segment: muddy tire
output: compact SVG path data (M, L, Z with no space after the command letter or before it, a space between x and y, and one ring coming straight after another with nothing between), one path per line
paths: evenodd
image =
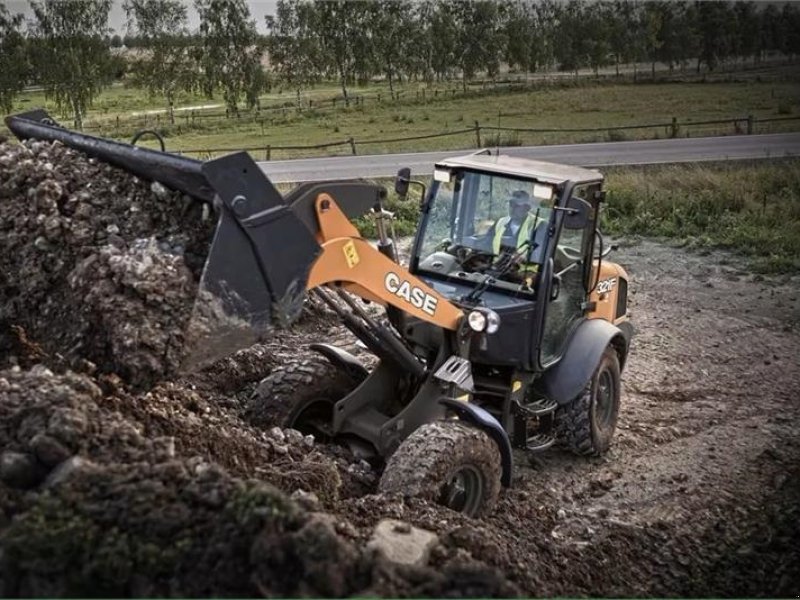
M250 424L265 429L273 427L294 428L307 433L319 434L319 430L314 431L311 423L331 423L333 405L357 386L357 382L322 357L316 357L294 362L274 369L269 376L262 380L247 402L243 416Z
M620 403L621 385L619 360L615 350L609 346L605 351L599 364L591 379L579 396L567 404L559 407L555 415L555 428L557 439L561 446L577 454L585 456L598 456L607 452L611 444L617 421Z
M496 444L486 433L461 421L450 420L429 423L420 427L406 439L389 459L379 484L379 492L419 497L442 504L471 517L489 512L499 496L502 469L500 454Z

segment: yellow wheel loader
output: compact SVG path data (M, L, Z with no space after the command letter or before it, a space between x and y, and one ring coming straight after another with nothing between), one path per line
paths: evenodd
M292 324L310 293L322 300L378 359L371 371L342 349L324 343L313 346L319 358L282 365L260 384L246 409L253 423L291 427L346 444L358 455L384 466L379 491L425 497L472 516L490 510L502 486L512 485L514 449L537 453L557 443L581 455L600 455L610 448L620 404L620 374L626 361L633 330L628 317L626 271L604 258L608 251L596 226L604 196L602 175L597 171L481 152L437 162L430 185L422 193L419 224L407 268L398 263L383 187L360 181L336 181L302 184L283 197L246 152L204 162L60 129L42 110L7 118L7 126L20 138L56 140L145 178L179 190L212 207L219 217L188 331L187 367L196 368ZM377 245L364 239L350 221L371 214L378 229ZM409 170L399 172L395 190L404 197L411 182ZM511 225L511 206L523 215L525 227Z

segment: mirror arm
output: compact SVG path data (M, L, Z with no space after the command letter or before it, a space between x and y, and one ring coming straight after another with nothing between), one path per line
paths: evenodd
M427 189L426 185L422 182L418 180L414 180L408 179L408 183L417 185L421 187L421 192L420 207L426 202L427 198L426 199L427 193Z

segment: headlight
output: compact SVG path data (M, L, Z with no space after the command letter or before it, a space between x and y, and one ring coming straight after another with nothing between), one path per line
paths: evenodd
M475 310L468 314L468 323L471 329L477 332L481 332L485 330L487 326L487 319L483 312Z
M484 332L491 334L495 333L499 328L501 320L498 314L494 311L487 309L477 309L470 312L467 317L470 328L476 332Z
M492 334L496 332L499 328L501 321L499 315L495 312L490 309L487 313L487 320L486 333Z

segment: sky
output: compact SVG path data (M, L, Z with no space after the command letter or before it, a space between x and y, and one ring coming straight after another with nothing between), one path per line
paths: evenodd
M274 15L278 0L248 0L251 16L255 20L257 28L260 33L266 33L265 15ZM123 0L113 0L109 20L110 27L118 34L125 35L126 31L126 19L125 12L122 7ZM0 0L11 13L22 13L26 19L34 18L28 0ZM194 0L181 0L188 8L189 29L194 30L200 25L197 13L194 8Z

